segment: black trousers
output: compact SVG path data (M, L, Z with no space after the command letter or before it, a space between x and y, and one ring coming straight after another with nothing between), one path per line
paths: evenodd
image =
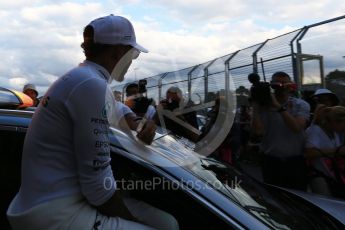
M282 187L293 189L302 190L306 190L307 186L307 172L305 163L305 159L301 156L290 157L286 158L281 158L270 156L263 154L262 157L262 165L261 163L263 179L265 183L271 184Z

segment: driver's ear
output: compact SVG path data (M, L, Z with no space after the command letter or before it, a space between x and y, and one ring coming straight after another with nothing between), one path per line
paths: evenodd
M116 59L120 59L117 57L121 57L122 56L122 52L118 46L113 46L109 49L111 53L110 57L111 55L111 58Z
M112 47L108 49L109 54L107 56L109 57L110 61L115 61L116 65L118 63L125 53L124 52L122 48L121 50L121 46L110 46Z

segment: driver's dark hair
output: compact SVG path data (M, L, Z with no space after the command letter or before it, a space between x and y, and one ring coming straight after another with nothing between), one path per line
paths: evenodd
M94 30L92 26L89 25L84 28L83 37L84 37L84 41L81 45L82 50L83 49L85 56L87 60L91 60L98 56L106 50L111 45L95 43L93 38L94 36Z

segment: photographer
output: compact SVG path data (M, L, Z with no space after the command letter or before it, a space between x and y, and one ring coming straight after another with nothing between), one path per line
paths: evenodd
M306 189L306 179L305 164L303 156L304 138L304 130L309 117L310 107L305 101L289 96L296 89L295 84L292 83L289 75L284 72L277 72L272 75L272 80L269 86L275 91L270 95L270 90L267 86L267 83L254 84L251 90L252 96L253 110L252 129L255 135L262 136L261 151L263 152L262 167L262 171L264 182L283 187L304 190ZM263 98L268 99L267 101L262 100Z
M140 84L134 83L129 84L126 88L126 95L127 99L124 103L129 107L130 107L135 114L140 117L144 117L146 113L147 114L147 118L152 119L154 116L156 112L155 108L152 104L152 99L149 99L143 95L146 91L146 84L147 84L146 80L140 80L139 83Z

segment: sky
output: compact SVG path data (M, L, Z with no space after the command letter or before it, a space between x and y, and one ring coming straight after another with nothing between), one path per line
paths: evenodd
M137 42L149 50L148 54L141 54L139 58L134 61L126 76L130 80L153 76L165 72L172 71L192 66L258 43L313 23L340 16L345 14L345 0L309 0L305 1L295 0L284 1L278 0L168 0L109 0L97 1L20 0L10 1L0 0L0 58L0 87L21 90L24 84L31 83L36 85L40 94L44 93L51 84L60 76L84 60L84 56L80 45L82 41L82 32L84 27L95 18L111 14L127 17L133 24L136 32ZM345 55L345 47L341 46L343 35L335 33L332 37L337 39L330 41L336 47L324 47L318 43L316 47L324 48L338 54L334 56ZM321 30L313 36L321 36L327 29ZM337 28L344 28L345 20ZM338 58L339 64L343 61Z

